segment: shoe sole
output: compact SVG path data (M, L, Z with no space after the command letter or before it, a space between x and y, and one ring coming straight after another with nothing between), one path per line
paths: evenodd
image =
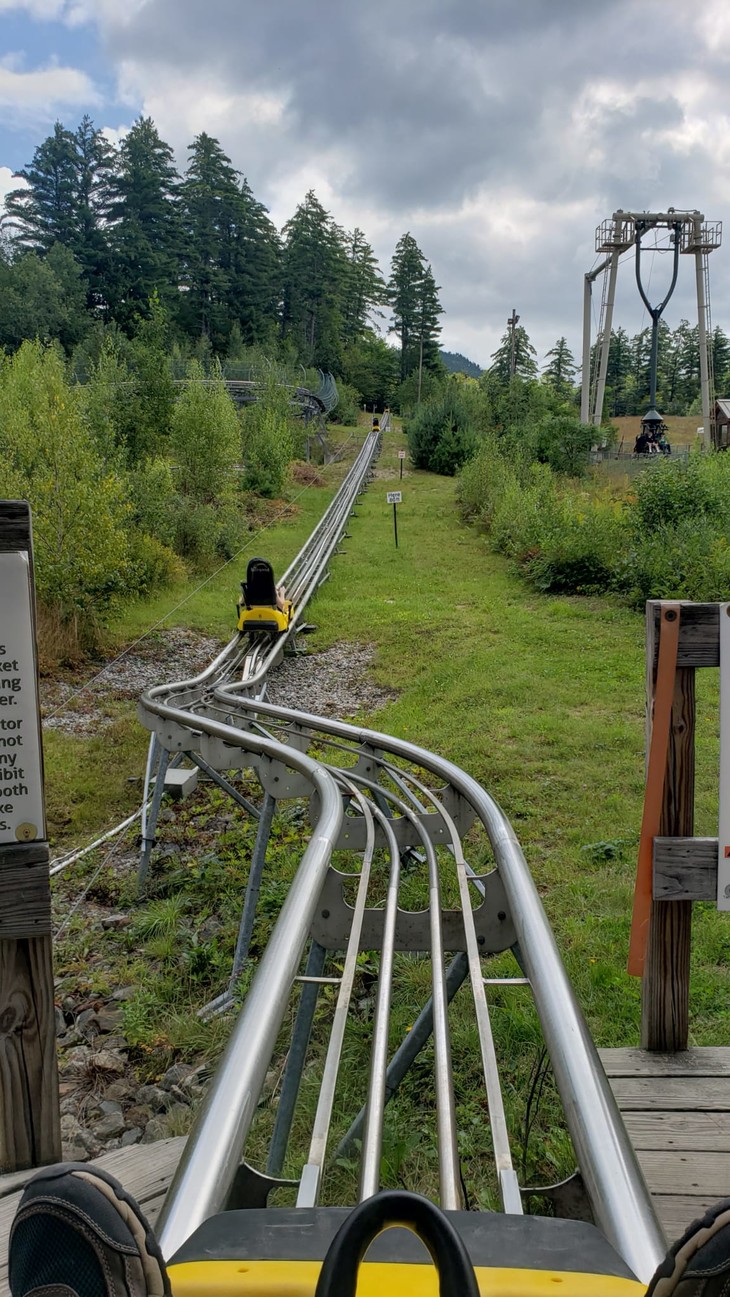
M50 1188L54 1180L70 1174L84 1181L105 1197L114 1207L129 1230L138 1251L143 1269L148 1297L173 1297L163 1255L150 1225L137 1202L112 1175L100 1168L92 1167L93 1164L68 1162L59 1164L39 1171L32 1179L33 1186L39 1186L46 1182ZM22 1201L18 1211L22 1210Z
M703 1246L709 1242L720 1230L730 1225L730 1198L726 1198L708 1210L703 1217L696 1219L688 1228L683 1235L669 1250L666 1258L660 1265L648 1287L646 1297L671 1297L684 1275L691 1260ZM709 1272L698 1272L697 1278L707 1277ZM725 1261L722 1268L729 1264Z

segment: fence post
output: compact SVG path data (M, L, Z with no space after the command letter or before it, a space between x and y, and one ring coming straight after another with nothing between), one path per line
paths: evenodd
M672 1052L686 1050L688 1041L689 1011L689 989L692 901L653 900L642 989L641 1046L649 1050ZM659 835L669 837L692 837L694 824L695 725L695 666L678 666L675 681ZM657 601L649 601L646 612L647 721L647 753L651 731L656 680L657 638L662 620L656 616Z
M36 645L31 522L29 505L23 501L0 501L0 1172L13 1171L61 1160L61 1147L52 954L49 852L46 838Z

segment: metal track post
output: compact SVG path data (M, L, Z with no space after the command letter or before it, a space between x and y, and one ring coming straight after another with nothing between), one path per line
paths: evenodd
M164 789L165 774L170 762L170 753L160 744L160 752L152 801L142 842L137 880L138 892L143 889L147 876L151 851L154 845L159 812Z
M320 988L317 981L306 981L303 986L285 1069L281 1095L267 1161L267 1175L278 1176L283 1166L300 1085ZM323 971L327 952L319 943L312 941L305 972L306 978L319 978Z
M232 993L245 961L248 955L262 876L276 802L274 797L266 791L260 814L258 827L245 895L229 988Z
M605 315L600 357L595 408L592 414L592 421L595 426L600 426L602 419L605 390L609 356L613 312L617 274L620 255L620 251L617 247L612 253L610 258L609 275Z
M703 438L705 449L710 446L711 425L710 392L708 357L708 345L712 346L712 340L707 337L707 305L704 288L704 255L701 244L701 219L697 218L695 222L694 237L696 242L695 256L696 283L698 318L698 336L701 384L702 415L704 434Z

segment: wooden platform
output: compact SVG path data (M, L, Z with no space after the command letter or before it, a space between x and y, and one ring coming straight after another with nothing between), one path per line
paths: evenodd
M660 1221L669 1239L675 1239L697 1215L719 1198L730 1195L730 1048L706 1047L671 1055L651 1053L638 1049L601 1049L601 1058L651 1192Z
M651 1191L661 1223L669 1239L675 1239L693 1219L718 1198L730 1195L730 1048L696 1048L677 1055L650 1054L640 1049L607 1049L599 1052ZM116 1176L139 1201L153 1224L182 1152L184 1137L117 1150L99 1159L98 1164ZM7 1245L10 1227L22 1189L32 1171L0 1177L0 1297L7 1297Z

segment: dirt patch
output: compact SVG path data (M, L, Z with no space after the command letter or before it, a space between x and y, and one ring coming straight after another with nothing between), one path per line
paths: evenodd
M136 699L148 687L168 681L185 679L197 674L205 668L223 646L219 640L180 627L150 633L143 639L107 662L101 662L81 676L41 680L41 703L44 727L80 735L94 734L110 722L103 705L110 700Z

